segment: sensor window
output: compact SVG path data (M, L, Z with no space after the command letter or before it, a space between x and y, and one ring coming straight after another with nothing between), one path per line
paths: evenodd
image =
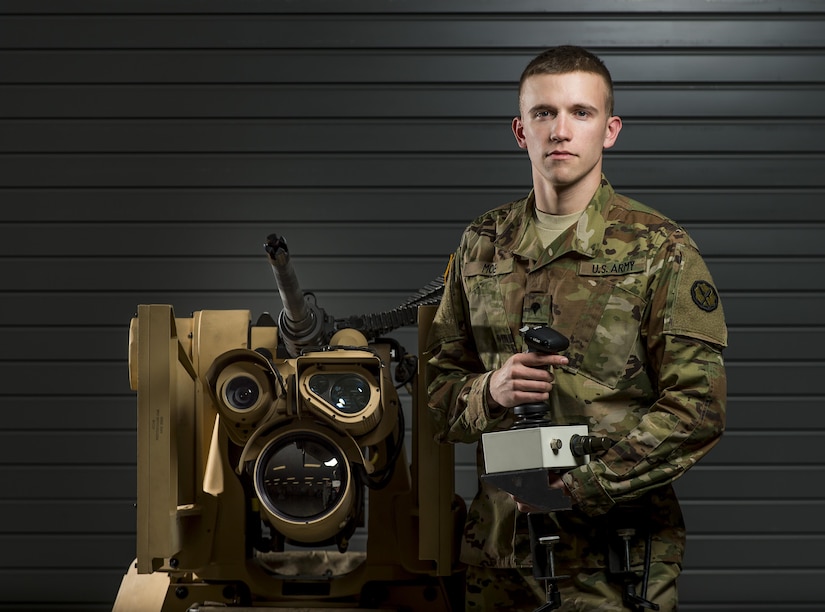
M346 373L344 374L314 374L309 381L309 387L311 391L324 399L341 413L348 415L359 413L368 406L373 393L369 383L364 377L356 374Z
M346 459L341 451L329 442L311 434L299 437L293 437L277 440L264 451L258 463L258 490L263 502L275 513L289 520L299 520L319 518L331 512L341 500L347 487L347 474Z

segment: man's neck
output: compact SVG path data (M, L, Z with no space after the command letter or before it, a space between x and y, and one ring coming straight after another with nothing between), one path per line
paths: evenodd
M601 173L588 177L572 185L553 185L543 180L534 180L534 188L536 207L540 212L556 215L567 215L582 211L586 208L598 188L601 181Z

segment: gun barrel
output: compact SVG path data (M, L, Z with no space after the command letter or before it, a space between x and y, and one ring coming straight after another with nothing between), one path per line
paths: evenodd
M285 316L296 332L306 325L306 321L311 318L311 315L302 292L291 262L287 243L284 238L275 234L269 234L265 246L276 281L282 302Z
M284 238L276 234L269 234L264 246L274 274L283 306L278 322L280 333L290 354L297 355L301 349L307 346L324 344L329 325L328 318L323 310L313 303L308 302L301 289L290 259L288 246Z

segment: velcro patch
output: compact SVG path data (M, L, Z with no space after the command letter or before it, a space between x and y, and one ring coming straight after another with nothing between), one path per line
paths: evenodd
M708 269L698 252L693 247L678 245L678 258L681 262L677 276L671 287L671 295L669 301L669 313L666 313L664 331L670 333L701 339L723 346L727 346L727 331L724 319L723 306Z
M719 297L717 291L708 281L702 280L696 280L691 287L691 297L694 303L702 310L708 312L713 312L719 305Z
M499 261L491 262L472 261L464 264L463 273L464 277L479 276L494 276L511 273L514 267L514 259L504 259Z
M645 268L645 258L641 259L609 262L598 262L594 261L586 262L581 262L579 266L579 276L606 276L623 275L644 272Z

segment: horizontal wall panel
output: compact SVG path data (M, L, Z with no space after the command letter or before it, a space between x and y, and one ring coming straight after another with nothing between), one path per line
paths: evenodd
M354 154L345 156L330 154L214 154L112 155L92 154L56 155L52 154L0 155L0 187L179 187L265 187L278 184L295 187L308 184L318 187L386 187L402 185L455 188L468 186L521 187L529 180L529 166L519 151L511 154L435 155L396 154L392 155ZM825 163L825 154L772 156L768 154L710 155L667 155L618 154L605 157L604 170L607 175L621 177L623 185L672 187L695 185L697 175L703 176L704 185L722 188L741 187L821 187L824 181L818 173Z
M774 397L793 396L797 395L809 396L812 382L820 379L825 367L825 361L821 359L817 361L795 362L789 360L780 362L764 362L760 363L752 362L727 362L726 366L729 394L740 393L750 396L755 395L762 395Z
M825 466L818 465L776 466L725 466L705 465L701 463L692 468L674 484L680 499L689 500L711 500L715 501L736 500L781 500L822 501L825 497L825 491L817 487L811 487L810 482L819 482L825 475ZM766 483L781 483L781 486L771 486Z
M239 50L235 49L163 50L62 50L2 50L3 69L0 73L0 83L76 84L185 83L317 83L321 74L323 83L493 83L515 85L521 72L534 56L534 52L476 50L472 52L439 49L424 51L404 49L381 52L337 49L308 51L275 49ZM705 51L671 52L658 48L625 53L609 49L599 54L610 70L615 85L622 86L626 82L719 84L772 82L779 84L822 83L825 59L814 51L741 52L716 48Z
M69 437L74 432L129 430L134 433L137 422L137 396L126 389L123 395L112 397L92 397L42 396L12 397L0 395L0 413L7 416L6 430L27 430L34 432L42 430L63 432ZM121 355L125 356L126 350L125 345Z
M171 291L225 292L229 291L276 290L266 259L260 262L250 259L177 258L173 260L139 259L132 257L105 260L77 258L71 261L65 260L57 273L54 260L25 258L0 259L0 278L4 278L6 291L126 291L149 294ZM382 279L381 286L388 291L405 291L412 293L444 273L448 255L441 257L366 258L342 257L334 261L318 258L292 257L292 263L304 291L344 291L373 290L375 279ZM820 292L825 290L825 275L821 274L825 261L821 258L795 258L786 261L760 258L736 259L705 258L724 300L728 292L745 290L756 287L763 291L795 291Z
M810 258L789 258L785 260L776 260L764 258L739 259L715 259L709 257L704 259L712 273L715 283L725 297L727 291L742 290L753 288L763 291L767 290L782 291L819 291L825 288L825 276L822 277L823 283L819 283L817 270L822 270L825 260Z
M0 373L0 393L4 396L31 397L35 389L38 396L107 396L131 394L129 383L127 363L123 362L78 363L74 362L45 362L25 363L5 362ZM67 440L72 435L66 434Z
M613 0L609 3L583 3L579 0L555 0L551 5L544 0L486 0L482 3L472 0L404 0L387 3L383 0L350 0L343 4L338 0L308 0L273 3L257 0L236 0L229 5L223 0L200 0L194 3L189 0L123 0L114 5L108 0L87 0L72 6L70 11L63 0L4 0L0 14L59 14L110 14L114 15L153 14L276 14L304 14L310 11L337 14L455 14L489 14L520 13L548 14L567 13L583 17L602 14L620 16L624 13L643 17L649 14L674 14L674 16L698 14L714 16L726 13L748 15L773 14L781 11L794 12L821 13L820 0L761 0L757 3L744 3L740 0L715 0L711 5L704 2L686 3L682 0L657 0L655 8L637 0Z
M36 361L41 360L107 360L125 358L129 338L126 324L115 327L98 327L0 328L0 360ZM724 354L728 361L812 360L825 358L825 328L812 329L802 326L795 328L764 329L760 328L743 329L729 328L729 345ZM417 350L416 327L405 327L386 333L401 342L411 352ZM319 304L329 315L342 319L351 313L332 312L323 304ZM276 316L281 307L271 309ZM43 346L51 346L47 353Z
M714 612L726 612L730 610L745 612L794 612L794 604L812 603L820 608L823 601L822 585L825 580L825 570L809 568L746 570L733 569L727 570L714 569L708 570L687 567L679 579L679 610L683 608L682 602L691 603L698 607L692 609ZM816 606L799 609L816 610Z
M225 85L0 85L0 116L19 119L30 118L295 118L337 117L346 118L431 117L485 118L498 117L508 122L517 111L515 85L497 86L446 85L438 86L396 85ZM825 86L821 84L778 88L756 85L717 85L712 88L639 86L618 86L615 92L616 112L626 119L676 117L687 118L731 117L736 119L774 116L780 108L783 120L809 118L812 109L825 105Z
M90 328L77 327L65 328L0 328L0 361L22 361L35 362L39 360L109 360L126 358L130 333L126 324L115 328L94 327ZM43 350L45 345L50 347L48 351Z
M824 16L814 15L773 14L764 18L753 17L746 22L718 16L712 19L646 17L642 29L636 20L611 20L551 14L546 19L513 15L503 19L492 16L387 16L379 14L373 17L338 15L218 15L192 17L185 15L151 16L134 15L127 20L106 15L8 17L0 23L0 37L7 48L79 49L186 48L270 48L274 46L292 49L336 48L400 49L485 48L489 49L542 48L550 41L572 41L585 47L686 48L820 48Z
M26 534L93 534L130 535L133 539L137 521L137 512L133 501L103 501L63 500L15 501L0 501L0 514L6 518L0 528L0 534L18 534L22 538Z
M727 431L720 442L703 460L703 465L746 466L768 465L781 466L792 466L801 464L825 467L825 430L818 430L807 429L807 423L799 422L795 431L768 432L762 431L755 432L747 431Z
M95 222L148 221L159 226L163 223L199 221L256 223L264 233L277 229L282 222L353 221L420 221L430 219L466 226L474 217L502 204L526 196L529 190L529 181L517 187L495 188L428 189L417 187L322 189L309 186L260 188L87 188L0 188L0 198L13 204L2 208L3 222ZM777 223L776 207L781 206L784 222L806 222L825 221L825 208L819 204L825 199L825 185L817 188L765 188L713 189L692 187L680 189L641 187L618 182L613 185L617 190L645 203L682 223L713 221ZM608 177L621 182L623 177Z
M114 602L124 574L128 571L131 560L120 570L110 568L76 569L62 568L50 566L42 567L36 572L29 568L19 569L10 568L0 572L0 589L3 593L4 609L19 612L25 610L40 611L52 609L64 610L63 605L79 604L78 610L87 610L89 605L102 600L108 602L109 611ZM25 609L25 605L32 606Z
M293 255L303 257L416 257L449 254L458 246L465 223L367 222L349 223L318 221L312 224L275 221L269 224L203 223L194 219L188 224L109 223L73 224L69 241L65 224L44 222L0 225L0 257L148 257L231 257L260 255L262 261L266 262L263 244L272 232L285 238ZM815 257L825 256L825 223L791 223L777 222L773 224L691 224L689 232L705 257L732 256L785 257L792 256ZM731 240L731 233L735 233L737 240Z
M792 570L797 569L806 570L825 569L825 559L801 562L799 552L804 546L819 551L825 543L825 535L789 535L756 534L745 536L711 536L699 535L688 538L684 565L699 570L728 570L751 569Z
M825 326L814 328L801 326L795 329L783 328L752 328L742 329L729 325L728 347L725 351L725 356L728 361L756 361L789 359L794 360L825 360Z
M103 463L108 466L122 465L135 466L137 454L137 439L134 431L79 432L51 431L0 431L0 465L13 466L22 463L29 465L59 465L63 466L76 465L92 465Z
M44 559L44 549L60 550L60 568L73 569L116 569L126 568L135 557L136 539L133 534L111 535L97 535L83 534L69 535L51 534L47 536L17 535L0 535L0 570L17 569L43 569L53 567L48 559Z
M136 316L138 305L156 303L173 305L177 317L188 317L196 310L212 309L217 310L235 309L250 310L253 322L266 311L276 316L281 310L282 306L273 275L271 285L262 291L212 292L192 293L148 291L144 292L92 293L63 293L56 297L45 289L43 294L33 293L5 293L0 300L0 316L15 309L17 323L33 325L77 325L92 324L121 325L125 335L132 317ZM378 293L374 291L354 292L316 292L318 303L330 315L337 318L358 314L365 314L392 309L404 302L415 291L403 289ZM260 276L267 280L273 273L265 262ZM447 261L446 256L438 274L442 274ZM815 309L819 302L815 301L810 308ZM301 272L296 269L300 281Z
M771 535L792 534L825 534L825 523L821 520L825 509L825 499L804 501L796 500L772 500L753 499L738 501L683 501L681 505L687 527L689 541L694 540L693 536L712 534L720 535L731 534Z
M92 120L88 119L0 121L0 152L13 153L183 153L311 153L318 150L318 142L324 142L324 152L441 153L498 153L518 150L507 119L443 121L411 118L406 120L315 120L307 125L286 120L196 119ZM627 120L613 152L707 153L709 140L714 142L713 154L743 151L754 153L823 152L821 137L825 132L825 122L798 120L784 122L738 121L670 120Z
M273 291L273 303L280 308L277 293L277 286L266 258L256 259L183 258L171 260L129 258L104 260L98 259L77 259L70 264L65 260L58 274L52 259L0 259L0 277L5 279L5 289L27 290L46 289L53 291L107 291L154 292L158 290L189 291L195 290L238 291L256 290ZM373 290L379 277L381 288L388 291L402 291L413 293L444 272L448 259L447 253L443 257L399 258L339 258L333 261L325 258L305 258L293 256L291 260L303 291L312 291L316 289L352 291ZM28 274L20 267L23 262Z
M818 326L822 324L822 310L825 306L825 294L813 292L792 292L784 291L773 294L762 291L752 291L739 294L727 292L722 296L726 317L729 324L735 322L742 325L757 325L761 324L776 325L807 325ZM710 267L715 271L715 266Z
M734 396L728 398L727 409L727 430L766 430L770 431L799 430L801 425L812 430L825 430L825 410L821 410L825 402L825 393L817 395L787 397L753 396ZM795 417L778 419L777 415L791 414Z
M137 489L136 467L132 466L107 466L99 463L93 466L65 466L61 465L43 466L30 465L8 466L0 465L0 488L4 493L4 500L14 501L25 500L34 500L111 501L116 500L135 501Z
M127 334L129 322L136 313L138 304L147 303L171 304L178 316L189 316L192 311L207 309L250 309L253 321L264 312L278 314L283 307L273 278L270 285L252 292L248 287L234 291L218 291L213 288L183 293L175 288L165 290L147 289L134 292L120 290L115 293L66 291L56 295L46 288L3 294L0 300L0 317L9 320L13 313L14 321L20 325L121 325ZM728 324L755 325L818 326L822 324L822 313L825 309L825 292L724 292L723 299ZM331 316L341 318L351 315L379 312L397 307L426 283L443 273L447 260L446 255L437 272L416 288L388 289L381 293L370 290L359 293L346 289L339 291L324 290L315 292L319 304ZM268 282L270 272L265 263L259 280L262 285ZM306 274L302 267L295 267L300 281Z
M759 226L730 224L709 226L696 224L689 227L689 232L705 257L726 256L744 257L750 255L765 258L775 256L785 259L797 256L818 256L825 255L825 224L786 224L778 222L772 225ZM732 232L736 234L736 240L731 239Z
M274 280L263 245L270 234L275 233L286 239L292 257L416 257L449 254L458 246L464 224L420 223L356 223L326 222L320 219L312 224L273 221L269 223L254 224L200 223L194 218L191 223L166 225L134 223L112 224L73 224L71 231L72 240L66 240L66 225L58 223L0 225L0 257L40 256L45 257L109 257L140 256L148 258L169 257L260 257L258 268L269 273L274 286ZM32 234L40 237L35 243L30 240ZM820 231L825 242L825 223ZM825 255L825 244L820 253ZM803 230L811 231L811 225Z

